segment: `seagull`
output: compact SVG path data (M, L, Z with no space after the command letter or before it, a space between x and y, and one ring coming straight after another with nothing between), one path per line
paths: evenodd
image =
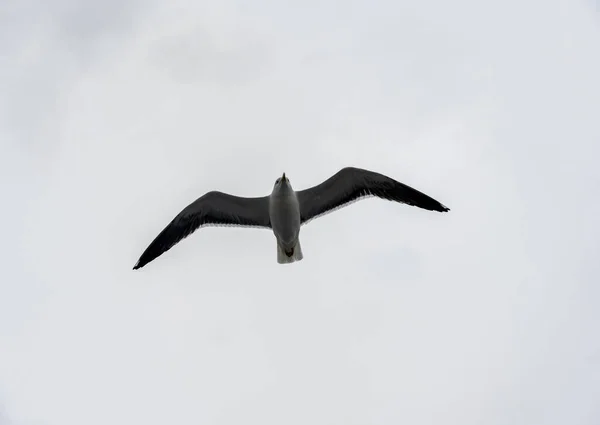
M133 268L135 270L141 268L167 251L201 227L212 226L233 226L272 229L277 245L277 263L287 264L302 260L303 255L299 239L299 233L302 226L317 218L365 198L374 197L418 207L429 211L446 212L451 210L436 200L421 192L382 174L355 167L346 167L316 186L300 191L295 191L285 173L275 181L271 194L267 196L250 198L236 196L218 191L208 192L184 208L156 237L145 250Z

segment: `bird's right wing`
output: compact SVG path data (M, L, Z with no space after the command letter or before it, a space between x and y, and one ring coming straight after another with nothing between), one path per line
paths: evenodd
M270 228L269 205L268 197L252 198L239 197L216 191L212 191L202 196L182 210L159 234L144 251L133 269L139 269L159 256L202 226L232 226Z
M443 212L450 210L446 206L421 192L382 174L354 167L348 167L341 170L322 183L311 188L297 192L300 205L301 223L304 224L313 219L338 209L363 198L373 196L410 205L429 210Z

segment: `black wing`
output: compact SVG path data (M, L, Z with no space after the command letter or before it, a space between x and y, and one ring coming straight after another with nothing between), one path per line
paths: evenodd
M406 185L381 174L358 168L348 167L341 170L321 184L305 190L297 192L301 213L301 223L303 224L313 219L345 206L353 202L366 197L373 196L414 206L433 211L446 212L450 209L432 198Z
M270 220L268 206L268 197L252 198L239 197L216 191L212 191L202 196L182 210L162 231L145 250L133 268L134 270L139 269L159 256L201 227L209 225L222 226L234 226L270 228Z

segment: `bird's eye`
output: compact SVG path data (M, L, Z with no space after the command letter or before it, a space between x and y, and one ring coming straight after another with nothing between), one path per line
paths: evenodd
M275 183L278 184L280 182L280 178L278 178Z

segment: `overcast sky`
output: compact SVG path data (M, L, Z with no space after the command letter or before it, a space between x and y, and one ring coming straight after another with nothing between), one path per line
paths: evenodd
M324 424L593 425L600 423L600 223L600 19L598 1L565 0L480 2L472 0L366 1L140 1L5 0L0 12L0 154L3 234L0 249L0 425ZM143 250L181 208L211 189L252 197L269 194L275 179L285 171L295 189L313 186L348 164L377 170L427 193L453 210L445 215L370 198L310 223L300 231L304 260L289 266L277 265L274 235L264 229L204 228L138 272L130 270Z

